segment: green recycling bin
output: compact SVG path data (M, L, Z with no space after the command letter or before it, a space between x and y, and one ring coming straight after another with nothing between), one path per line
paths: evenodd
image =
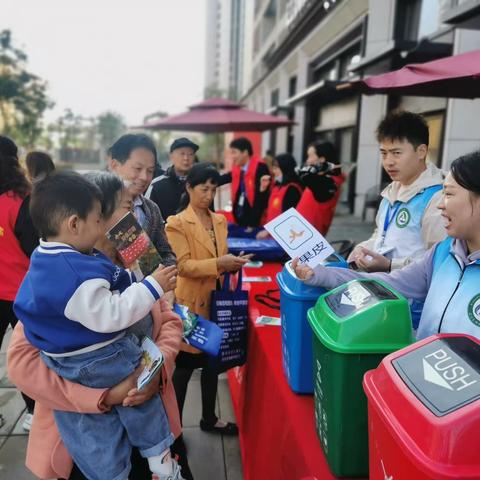
M367 400L362 387L364 372L377 367L385 355L409 345L413 340L410 312L407 300L383 282L362 279L349 282L321 296L314 307L308 310L308 320L313 331L313 366L315 417L317 433L331 471L336 476L363 477L368 476L368 441Z

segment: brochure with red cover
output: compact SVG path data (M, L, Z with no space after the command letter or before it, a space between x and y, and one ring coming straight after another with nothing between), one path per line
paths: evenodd
M161 263L161 258L158 252L148 236L139 224L132 212L127 212L106 234L107 238L114 244L125 267L129 267L137 261L141 270L145 276L154 271Z

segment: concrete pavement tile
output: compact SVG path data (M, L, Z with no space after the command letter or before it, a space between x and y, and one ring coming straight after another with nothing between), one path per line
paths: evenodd
M200 422L202 412L201 395L201 389L200 376L201 370L195 370L189 383L183 413L183 427L198 427ZM216 408L217 414L219 410L218 399L218 394L217 396Z
M8 435L13 429L26 407L20 392L14 389L1 388L0 391L0 411L5 421L5 425L0 430L0 436Z
M224 459L222 441L221 436L214 434L203 432L196 426L191 428L185 428L183 432L187 449L188 461L195 480L226 480Z
M4 336L2 344L0 350L3 353L5 353L8 347L8 343L9 344L12 332L12 328L9 326Z
M238 437L223 436L223 440L224 457L227 475L227 480L242 480L243 478L241 457L239 441ZM230 392L226 375L222 375L219 379L219 384L218 391L220 415L223 421L235 421L235 417L231 400Z
M7 376L6 365L6 353L2 351L0 354L0 387L6 386L10 386L11 385L7 385L10 383Z
M187 394L183 411L183 427L198 427L201 417L201 396L200 379L196 380L192 378L188 385Z
M24 436L28 436L28 432L23 429L23 423L28 412L25 410L18 420L13 430L10 435L12 436L16 436L20 435Z
M25 460L27 441L27 437L10 437L0 449L0 478L7 480L35 480L35 478L28 470L25 466Z
M227 377L222 377L224 378L219 378L218 389L219 412L221 419L225 421L236 422L235 417L231 400L230 392Z
M224 459L226 468L227 476L227 480L243 480L243 475L241 455L238 437L223 436L223 441Z

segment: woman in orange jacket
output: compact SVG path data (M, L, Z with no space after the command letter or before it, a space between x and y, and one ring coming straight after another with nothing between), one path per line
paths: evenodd
M235 256L227 253L227 224L224 216L211 212L209 208L214 199L220 176L214 167L208 164L197 164L192 167L186 179L186 194L180 207L181 213L169 217L166 229L167 238L177 258L178 278L175 292L177 303L188 306L194 313L209 318L210 300L211 292L220 284L221 273L238 271L249 260L249 256ZM180 413L183 409L188 383L194 370L201 367L202 415L200 426L202 430L226 434L237 434L238 430L234 423L224 422L216 416L215 409L218 375L216 371L209 366L208 356L183 342L176 363L176 368L173 377Z

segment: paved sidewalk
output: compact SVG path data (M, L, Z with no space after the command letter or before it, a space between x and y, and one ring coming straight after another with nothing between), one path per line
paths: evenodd
M238 438L223 437L201 431L198 425L201 410L200 383L199 373L195 372L190 383L184 411L184 436L188 450L189 462L196 480L243 480ZM0 412L7 422L0 429L0 478L6 480L33 480L34 478L24 466L25 454L28 437L21 427L25 413L25 405L18 391L8 381L5 364L6 356L5 352L10 336L8 332L0 355ZM344 207L340 205L328 236L330 241L348 239L357 243L369 237L373 229L373 224L352 216L347 213ZM219 381L219 389L217 399L217 409L220 416L227 421L234 421L234 416L226 376L221 374Z
M196 480L243 480L238 437L225 437L200 431L199 424L201 408L200 378L199 372L195 372L190 382L184 413L184 436L188 451L189 464ZM10 336L9 331L4 340L4 345L0 353L0 413L6 421L5 425L0 428L0 480L34 480L35 478L24 466L28 435L22 428L25 412L25 405L20 394L9 381L6 374L6 349ZM217 398L217 414L227 421L235 421L226 375L222 374L219 379L219 386Z
M347 207L343 205L338 205L334 219L326 238L330 241L339 240L350 240L357 244L362 241L368 239L371 235L375 226L373 221L364 221L360 218L354 216L349 213Z

